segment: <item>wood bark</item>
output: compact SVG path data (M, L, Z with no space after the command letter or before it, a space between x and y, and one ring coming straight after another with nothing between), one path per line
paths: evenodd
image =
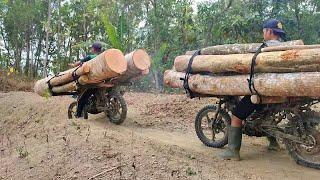
M73 68L71 69L60 73L55 77L50 80L50 84L53 86L56 86L63 85L70 82L74 80L73 75L72 76L73 72L75 76L78 77L79 77L90 72L90 67L86 64L85 64L78 68Z
M78 87L76 83L77 82L71 82L69 83L61 86L57 86L52 88L52 92L56 93L69 92L76 91Z
M257 57L256 62L255 68L255 72L311 72L320 71L320 49L304 49L302 50L295 50L281 51L260 53ZM213 73L234 72L244 74L250 73L251 64L254 54L233 54L231 55L200 55L195 57L192 66L192 72L209 72ZM181 72L186 71L191 56L186 55L176 57L174 64L176 71Z
M293 97L297 96L320 97L320 72L302 72L298 73L284 73L280 74L274 73L266 73L256 74L254 79L255 89L263 96L276 96L287 97L291 96ZM189 85L191 90L198 93L205 95L226 95L235 96L252 95L249 88L247 78L248 80L248 75L224 76L217 76L201 75L191 75L189 79ZM185 73L172 71L173 70L167 70L164 75L164 83L168 86L174 88L183 88L183 81L180 80L180 78L184 78Z
M260 51L265 52L280 51L293 50L298 49L302 50L300 49L314 49L318 48L319 50L320 46L319 44L315 44L313 45L300 45L284 46L273 46L264 48Z
M213 46L208 47L201 49L201 54L204 55L219 55L236 54L255 53L261 45L263 43L250 43L246 44L228 44ZM301 40L296 40L292 41L284 42L280 45L283 46L300 45L304 45L303 41ZM188 51L187 50L186 55L193 55L195 51Z
M259 97L258 95L252 95L251 98L251 102L254 104L278 104L286 102L288 102L288 98L286 97L270 96L263 96Z

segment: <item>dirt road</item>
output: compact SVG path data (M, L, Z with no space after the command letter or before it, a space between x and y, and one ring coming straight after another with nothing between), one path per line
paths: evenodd
M237 162L221 161L216 156L222 150L205 147L197 138L194 132L193 123L196 112L203 106L214 102L214 99L190 100L181 95L160 95L144 93L127 93L125 97L129 108L128 116L124 123L119 126L109 123L103 114L89 116L89 120L67 120L67 105L74 100L70 97L57 97L46 99L32 93L20 92L0 93L0 179L135 179L282 179L319 179L320 171L299 166L291 159L285 150L278 152L270 152L266 150L267 141L263 138L244 137L241 153L243 161Z

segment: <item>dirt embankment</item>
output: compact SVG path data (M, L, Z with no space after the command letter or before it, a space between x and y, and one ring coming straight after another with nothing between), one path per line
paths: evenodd
M19 91L33 91L33 88L35 80L33 80L22 75L18 75L18 74L0 70L0 92Z
M320 171L298 166L293 162L284 150L280 152L267 152L266 147L266 142L264 138L252 138L244 137L243 147L241 151L243 160L238 163L218 160L217 155L221 150L209 148L202 145L194 133L193 122L196 112L205 105L216 102L214 99L190 100L183 95L160 95L144 93L127 93L125 97L128 104L128 117L122 125L118 126L108 122L103 114L89 116L89 120L67 120L67 106L74 100L70 97L63 97L43 98L33 93L23 92L0 93L0 179L135 179L309 179L319 179Z

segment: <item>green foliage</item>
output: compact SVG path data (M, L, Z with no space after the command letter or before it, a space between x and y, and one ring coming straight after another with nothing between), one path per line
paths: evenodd
M105 29L108 36L109 42L110 42L112 47L118 49L120 49L122 51L126 50L125 49L123 45L121 40L122 34L118 35L118 32L115 26L112 25L107 16L105 16L101 17L101 19L104 24ZM120 26L120 33L122 33L122 26ZM122 23L121 21L120 24Z
M168 49L168 45L167 43L163 43L160 47L159 49L154 56L152 60L153 60L152 63L152 68L154 69L163 70L163 63L162 58L163 58L165 54Z
M197 174L191 167L188 167L186 170L186 175L189 176L193 176Z
M16 151L18 152L19 156L19 158L24 159L22 158L26 158L29 154L29 152L24 148L26 147L17 147Z

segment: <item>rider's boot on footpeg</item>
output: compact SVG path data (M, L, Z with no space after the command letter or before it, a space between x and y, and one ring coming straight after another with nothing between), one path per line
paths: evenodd
M279 151L280 149L280 147L275 137L270 137L268 136L267 138L269 142L268 150L273 151Z
M240 127L234 127L230 126L228 133L228 147L225 151L220 154L219 155L220 158L226 160L235 160L239 161L240 159L240 155L239 153L241 145L242 137L242 128Z

